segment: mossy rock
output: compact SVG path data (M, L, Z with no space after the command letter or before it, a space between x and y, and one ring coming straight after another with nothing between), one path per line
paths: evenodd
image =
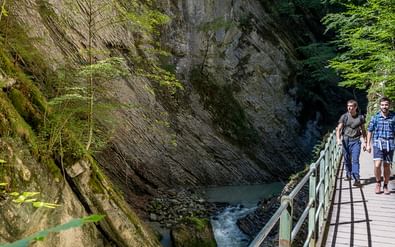
M37 111L33 106L30 100L26 98L24 94L22 94L22 92L17 89L12 89L9 94L9 96L15 108L18 112L25 120L26 122L30 123L33 127L37 127L41 122L41 118L39 113Z
M5 129L2 133L7 133L11 136L16 135L27 141L31 145L35 148L36 144L35 135L30 127L15 109L13 105L8 98L4 93L0 93L0 111L5 118L0 122L0 127Z
M208 219L205 219L193 217L188 217L182 224L178 225L171 230L171 235L172 241L175 247L217 247L216 243L210 222Z

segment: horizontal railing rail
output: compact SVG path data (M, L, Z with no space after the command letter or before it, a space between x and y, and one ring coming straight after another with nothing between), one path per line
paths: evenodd
M289 194L282 197L280 206L250 244L249 247L258 247L265 240L276 224L280 221L279 228L279 246L284 247L290 247L293 241L295 240L303 225L307 221L308 226L307 235L303 246L318 246L322 238L327 216L329 212L331 200L335 186L337 171L339 167L341 158L341 150L336 144L336 136L334 130L328 138L324 148L320 153L319 157L315 162L311 164L308 172ZM295 198L306 184L309 183L309 197L306 206L296 222L293 222L293 206Z

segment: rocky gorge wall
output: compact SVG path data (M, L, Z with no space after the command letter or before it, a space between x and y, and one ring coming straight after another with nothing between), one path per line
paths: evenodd
M96 161L91 163L73 162L66 164L67 183L62 187L60 182L54 183L55 178L48 168L42 167L37 170L42 162L38 160L30 162L27 170L41 174L23 182L30 190L37 190L52 196L47 200L68 201L67 206L51 214L38 212L30 207L23 212L27 215L34 214L37 219L32 224L49 217L55 220L38 224L41 228L89 213L105 213L111 216L97 228L93 227L76 230L81 236L74 242L61 241L55 237L50 242L64 244L58 246L106 246L114 243L120 246L144 245L149 246L159 245L155 238L111 189L113 183L119 188L127 202L136 207L143 203L144 195L156 195L158 190L191 186L261 183L280 179L301 168L305 159L307 150L303 145L298 117L301 106L295 99L297 61L295 48L301 41L298 34L293 34L279 23L278 14L261 1L253 0L171 0L158 2L156 6L170 17L171 21L161 28L161 35L145 36L137 31L132 23L105 26L95 33L93 42L95 49L121 56L127 61L128 74L119 79L111 81L103 94L119 103L134 106L113 110L110 117L117 120L116 130L103 150L95 154ZM56 71L71 61L76 64L84 59L77 52L87 47L89 31L82 18L85 10L78 7L83 0L73 1L77 9L70 8L66 1L54 0L17 0L9 9L29 38L28 43L35 47L50 70ZM184 88L169 96L161 87L147 76L137 73L138 60L134 58L153 59L147 51L153 41L159 42L163 48L173 54L164 58L156 57L167 70L174 72ZM1 228L1 241L8 241L34 231L29 224L22 221L13 228ZM26 70L37 89L46 88L46 79L40 79L24 60L15 58L14 62ZM95 162L109 175L109 181L96 180L93 166ZM7 102L12 90L21 89L24 82L17 79L12 88L0 93ZM6 225L12 225L14 215L10 213L1 216ZM6 203L3 211L12 212L15 208ZM9 154L10 160L23 159ZM59 21L65 16L70 17L67 22ZM103 21L108 17L111 13L103 13ZM32 93L20 90L29 97ZM95 240L98 235L107 237ZM4 119L13 118L6 114ZM24 119L29 125L29 118Z
M98 159L104 164L112 162L112 166L106 166L111 173L124 181L123 188L140 188L145 193L153 188L164 187L217 185L251 183L259 183L285 177L302 166L307 153L301 138L301 128L297 119L301 105L295 100L296 74L297 65L295 48L300 38L297 33L293 35L278 23L277 14L259 1L208 1L164 1L160 5L173 20L162 30L161 43L174 55L166 62L171 65L185 87L175 104L169 104L166 98L159 95L144 103L146 110L139 109L131 113L124 113L124 127L119 130L110 147ZM141 102L147 93L139 90L139 94L130 92L125 98L135 96L133 101ZM167 123L164 127L153 124L156 118ZM138 87L134 81L134 91Z

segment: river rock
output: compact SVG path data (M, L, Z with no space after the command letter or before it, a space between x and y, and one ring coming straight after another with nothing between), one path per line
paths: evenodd
M158 217L155 213L151 213L150 216L150 220L153 221L158 221Z
M159 221L162 226L168 228L176 225L180 223L184 219L188 217L195 216L202 218L208 219L211 213L212 212L208 209L213 207L211 204L202 199L199 200L200 197L193 192L186 189L182 189L177 192L172 190L170 194L165 192L161 193L161 197L153 198L146 209L149 213L149 217L150 221Z

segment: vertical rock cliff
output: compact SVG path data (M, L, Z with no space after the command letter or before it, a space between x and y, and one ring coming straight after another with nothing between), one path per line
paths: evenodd
M124 112L122 118L126 120L109 148L99 157L102 164L111 162L111 166L106 166L113 174L126 182L125 188L136 187L148 191L152 188L191 185L210 185L252 183L263 182L285 177L300 167L306 154L302 147L301 134L303 127L299 125L297 118L301 107L295 99L297 62L295 47L308 37L301 38L279 24L278 14L258 1L205 1L164 1L161 6L172 19L171 23L162 30L161 42L174 56L164 61L164 66L170 66L184 84L184 90L172 101L160 94L145 102L141 101L149 94L139 91L143 94L127 93L134 96L133 102L139 102L145 106L128 113ZM133 81L134 91L139 86ZM166 124L156 124L163 120Z
M62 208L47 213L40 209L26 208L18 212L12 204L3 204L1 219L5 223L0 229L0 241L9 241L48 226L90 213L105 213L109 217L97 227L87 226L64 235L51 237L50 242L65 246L155 246L159 244L150 232L145 228L112 187L113 182L131 205L139 205L144 195L156 195L157 190L191 186L260 183L284 178L301 167L307 154L301 139L302 127L297 120L301 105L297 102L295 92L297 86L296 71L298 67L296 56L296 46L311 38L307 29L303 38L280 24L278 13L266 2L255 0L167 0L150 6L167 14L172 20L161 28L161 33L148 35L139 31L132 19L120 23L100 26L93 35L93 47L101 52L98 58L105 58L109 54L124 58L129 72L120 79L112 80L99 95L125 106L113 109L109 117L117 123L115 128L102 121L102 125L114 133L101 151L94 154L95 160L89 162L69 160L65 161L66 181L50 172L58 169L53 161L49 168L30 150L23 156L15 154L17 149L29 149L30 144L17 144L7 140L0 142L4 157L17 166L14 182L11 170L5 175L9 183L23 185L21 189L42 191L47 200L63 204ZM44 98L53 87L46 76L66 67L86 62L80 51L89 46L89 30L83 18L87 13L82 0L71 1L49 0L19 0L7 6L12 18L27 36L26 46L36 50L42 60L29 61L16 50L3 54L0 73L2 81L13 81L12 85L4 86L0 99L8 104L10 110L0 113L4 117L1 123L2 138L9 137L5 130L11 128L14 115L19 117L29 131L36 131L40 128L38 112L45 113L34 100L37 91L41 91ZM184 88L171 91L139 70L145 60L155 60L164 71L173 72ZM118 5L127 8L147 1L119 1L106 1L108 6ZM19 94L33 105L28 113L12 98ZM114 15L117 10L112 8L98 14L103 22ZM153 55L154 44L169 52L171 56ZM16 127L13 133L23 142L30 138ZM22 79L15 75L22 71L29 76ZM31 67L46 68L43 73ZM101 175L100 168L108 175L108 179ZM32 224L23 220L28 214ZM60 165L60 157L56 156L54 161Z

